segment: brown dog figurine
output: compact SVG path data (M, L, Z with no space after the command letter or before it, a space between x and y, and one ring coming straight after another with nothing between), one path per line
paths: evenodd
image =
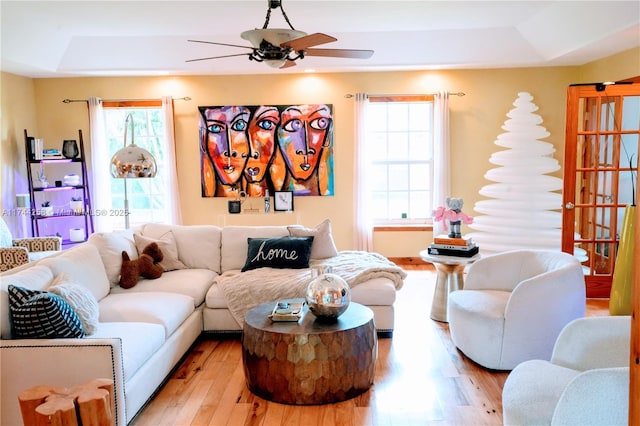
M131 260L126 251L122 251L122 261L121 274L119 284L122 288L128 289L134 287L137 283L140 277L155 279L160 277L164 271L162 267L159 263L163 260L164 256L158 245L154 242L147 245L143 250L138 259Z

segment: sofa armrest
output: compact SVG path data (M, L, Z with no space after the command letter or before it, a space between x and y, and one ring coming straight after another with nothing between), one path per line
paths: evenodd
M630 316L603 316L601 317L585 317L573 321L566 326L559 335L555 344L551 360L555 364L581 371L597 368L620 367L629 367L630 341Z
M589 370L578 375L567 385L556 406L551 423L553 425L627 425L628 421L629 399L629 368L619 367L621 368L608 368Z
M4 272L29 262L28 251L25 247L8 247L6 248L0 248L0 272Z
M25 247L30 252L53 251L57 251L61 250L62 241L63 240L59 237L50 236L52 237L35 237L19 239L13 239L13 247Z
M2 409L0 424L23 424L17 395L25 390L38 385L47 385L68 387L80 384L96 378L106 378L113 381L116 412L116 425L126 426L124 387L121 340L116 338L111 339L86 339L24 339L0 341L0 349L1 405Z

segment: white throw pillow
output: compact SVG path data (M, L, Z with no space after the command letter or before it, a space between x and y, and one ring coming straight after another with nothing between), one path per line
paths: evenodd
M126 251L131 259L137 259L138 255L134 241L132 230L125 230L112 232L96 233L90 235L88 242L97 247L103 262L111 287L118 286L122 267L122 251Z
M98 328L99 316L99 306L97 301L89 289L81 285L70 281L66 273L62 273L53 279L47 291L59 296L67 302L75 311L81 321L86 335L93 335Z
M185 264L179 260L177 246L172 231L167 231L161 238L157 239L142 235L137 233L134 234L134 240L139 255L141 255L146 246L152 243L157 243L163 254L163 259L159 264L163 267L164 271L168 271L186 268Z
M308 228L297 226L289 226L288 228L290 236L299 237L312 236L314 237L311 251L311 260L322 259L333 257L338 254L331 232L331 223L328 218L314 228Z
M51 256L39 261L39 265L48 266L56 277L65 272L72 282L80 283L91 291L94 297L99 301L108 295L111 289L109 280L100 254L96 245L84 243L64 251L59 255Z

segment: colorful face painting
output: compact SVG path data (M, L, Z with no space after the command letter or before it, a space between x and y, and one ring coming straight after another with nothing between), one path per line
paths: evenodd
M291 190L296 195L333 195L333 147L332 106L327 104L309 104L303 105L219 106L199 107L201 115L201 163L202 195L206 197L215 196L236 196L239 191L245 191L248 196L263 196L268 191Z
M265 178L275 151L276 141L276 130L280 120L280 112L275 106L259 106L253 113L249 125L249 143L250 151L249 158L245 166L244 175L247 182L250 183L262 182Z
M201 116L201 127L205 130L200 133L205 136L201 144L204 152L202 154L207 156L215 174L216 185L234 186L239 182L249 155L249 146L247 134L250 112L248 108L241 106L231 106L229 107L200 108Z

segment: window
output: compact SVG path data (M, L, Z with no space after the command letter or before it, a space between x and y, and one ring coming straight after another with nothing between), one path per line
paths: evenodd
M113 229L125 229L124 207L125 193L125 180L129 209L129 215L130 227L151 222L168 222L168 207L167 197L172 196L164 189L169 187L166 181L167 177L165 155L166 150L165 127L165 120L160 101L143 103L152 105L137 107L134 101L125 103L119 102L104 102L105 131L111 157L116 151L124 147L125 127L125 121L128 114L132 114L134 126L134 141L136 145L149 151L155 158L157 165L157 174L155 178L133 179L111 179L111 207L114 214L110 215ZM131 127L129 123L126 130L126 145L132 143ZM113 106L123 104L127 106Z
M368 174L371 178L371 200L375 223L426 223L431 220L432 212L433 152L433 96L399 97L380 97L370 96L367 115L369 165Z

